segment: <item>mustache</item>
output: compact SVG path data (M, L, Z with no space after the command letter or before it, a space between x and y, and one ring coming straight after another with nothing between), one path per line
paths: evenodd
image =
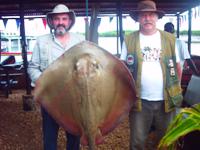
M154 24L152 22L146 21L145 20L144 24Z
M55 27L57 28L61 27L65 28L66 27L62 24L59 24Z

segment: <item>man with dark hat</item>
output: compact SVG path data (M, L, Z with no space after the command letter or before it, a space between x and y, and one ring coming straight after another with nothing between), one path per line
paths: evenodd
M38 37L34 48L31 60L28 67L28 72L32 81L33 86L35 82L46 68L54 61L66 51L76 44L77 44L84 40L83 36L69 32L75 22L75 13L67 8L69 7L62 4L58 4L53 10L53 11L47 14L47 22L51 30L51 34L49 34ZM57 150L57 141L59 126L55 120L50 116L42 106L41 110L42 116L43 138L44 146L44 150ZM80 146L80 138L71 134L66 132L67 139L66 150L79 150Z
M168 33L157 29L156 24L158 20L164 16L164 12L157 9L154 1L149 0L145 0L139 2L136 10L131 11L130 15L134 20L139 22L139 31L134 32L129 35L125 37L125 41L122 48L121 59L126 62L136 82L137 92L137 101L130 112L129 120L130 122L130 150L143 150L145 146L145 142L148 136L150 130L152 126L154 126L156 135L155 145L157 145L159 141L165 133L168 126L175 114L175 108L181 104L182 100L182 92L179 78L181 77L180 70L180 66L179 59L176 55L175 48L175 37ZM154 149L156 148L152 147Z

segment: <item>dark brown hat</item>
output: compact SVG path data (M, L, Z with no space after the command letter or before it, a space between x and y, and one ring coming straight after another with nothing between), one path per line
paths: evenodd
M143 0L145 1L140 1L137 6L137 9L136 10L132 10L130 13L130 15L132 18L133 19L136 21L137 21L138 15L140 12L154 12L158 14L158 17L159 19L163 17L165 13L164 11L158 10L157 10L155 2L151 0Z

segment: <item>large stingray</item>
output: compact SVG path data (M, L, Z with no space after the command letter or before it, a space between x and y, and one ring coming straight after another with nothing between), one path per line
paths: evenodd
M117 58L108 52L93 43L86 41L76 45L67 51L46 69L37 81L34 93L35 98L55 119L65 130L81 137L81 143L84 145L89 145L89 149L95 149L95 145L101 143L103 140L103 136L113 130L122 120L128 113L135 99L135 84L130 72L124 64Z

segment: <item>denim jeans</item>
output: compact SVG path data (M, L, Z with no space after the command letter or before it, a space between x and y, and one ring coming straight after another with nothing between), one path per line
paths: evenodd
M43 130L43 142L44 150L57 150L57 141L59 126L53 118L47 113L45 109L41 107L42 118L43 120L42 124ZM80 137L78 136L73 135L68 132L66 132L67 141L66 145L66 149L69 150L79 150L80 146Z
M142 111L139 112L131 111L129 116L130 128L130 150L144 150L146 140L148 136L152 126L155 127L156 138L151 145L155 146L157 145L159 141L165 133L166 130L169 124L175 115L175 111L173 111L166 113L164 107L164 101L152 101L142 100ZM152 149L156 149L154 148L152 147Z

